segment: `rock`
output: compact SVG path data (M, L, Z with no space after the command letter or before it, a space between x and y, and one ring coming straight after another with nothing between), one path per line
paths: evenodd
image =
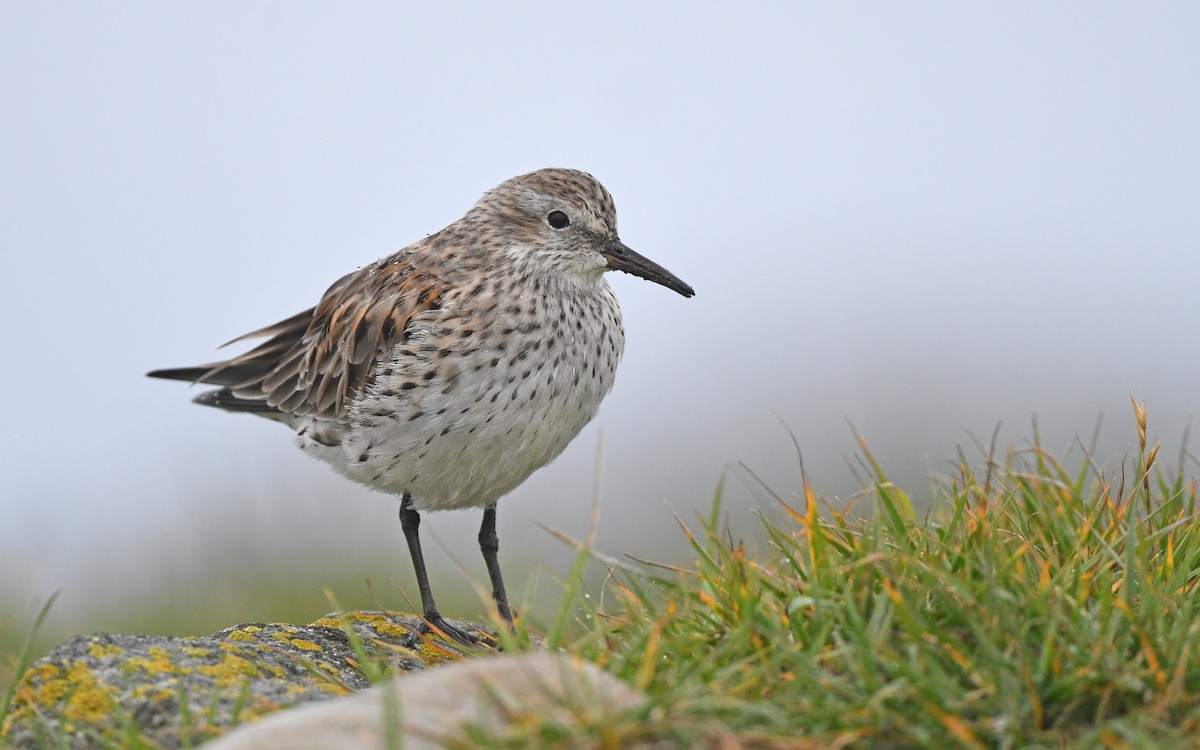
M386 747L402 747L408 750L431 750L444 747L446 742L467 743L460 730L468 723L490 733L500 731L507 725L522 723L531 717L565 726L602 721L616 713L641 706L647 700L640 692L589 663L564 655L538 653L468 660L374 686L355 695L285 711L237 729L204 747L208 750L381 750Z
M11 710L0 730L0 744L17 748L62 747L81 750L127 744L130 737L139 737L164 748L180 748L223 733L231 727L286 707L350 694L370 685L338 616L332 614L310 625L244 624L201 638L98 634L71 638L30 666L18 684ZM395 672L412 672L459 658L461 649L416 634L420 619L381 612L352 612L343 616L363 645L364 654ZM468 623L460 623L467 631L478 628Z

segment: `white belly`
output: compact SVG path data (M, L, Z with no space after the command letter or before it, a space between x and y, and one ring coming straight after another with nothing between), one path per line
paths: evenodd
M354 406L339 446L325 446L300 435L300 445L348 477L378 490L396 494L409 493L417 510L437 510L489 505L521 483L534 471L555 458L594 416L603 398L611 388L624 343L617 303L605 284L606 295L584 301L591 315L582 315L580 328L568 314L566 324L503 337L495 331L475 344L439 357L453 337L429 337L397 348L394 366L382 371L369 391Z

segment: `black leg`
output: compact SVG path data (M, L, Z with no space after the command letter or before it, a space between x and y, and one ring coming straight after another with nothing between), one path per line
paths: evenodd
M493 590L493 596L502 619L511 626L513 622L512 610L509 604L503 581L498 559L499 544L496 529L496 510L494 505L485 506L483 519L478 538L479 543L488 571Z
M418 512L413 509L411 496L406 493L402 499L399 515L402 527L416 575L423 609L423 614L427 619L431 616L440 617L429 585L419 538L420 517Z
M427 625L442 632L456 641L465 645L475 645L479 640L465 633L460 629L448 624L438 610L428 580L419 538L420 515L413 507L411 495L406 492L402 499L399 515L404 535L407 543L417 579L423 612L423 618Z

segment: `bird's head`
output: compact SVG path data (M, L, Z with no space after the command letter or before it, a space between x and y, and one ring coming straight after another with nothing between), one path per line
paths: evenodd
M687 297L695 295L692 288L661 266L629 248L619 239L614 202L608 191L592 175L576 170L551 168L540 170L510 179L486 193L464 218L474 231L490 234L494 242L488 243L509 260L531 270L574 284L597 283L606 270L620 270L660 284Z

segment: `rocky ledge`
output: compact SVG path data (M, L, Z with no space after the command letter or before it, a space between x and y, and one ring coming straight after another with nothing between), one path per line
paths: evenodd
M213 748L377 748L401 736L405 747L439 747L464 724L495 728L526 710L566 712L564 716L627 709L643 702L638 692L592 666L564 657L536 654L506 656L484 651L482 658L464 658L462 647L419 633L420 619L387 612L357 612L328 616L308 625L244 624L199 638L101 634L76 637L61 644L29 668L20 681L11 711L0 731L4 747L87 749L131 745L173 748L192 746L224 734ZM363 660L397 675L371 687ZM266 720L258 720L281 709L314 703ZM454 623L469 631L480 627L467 623Z

